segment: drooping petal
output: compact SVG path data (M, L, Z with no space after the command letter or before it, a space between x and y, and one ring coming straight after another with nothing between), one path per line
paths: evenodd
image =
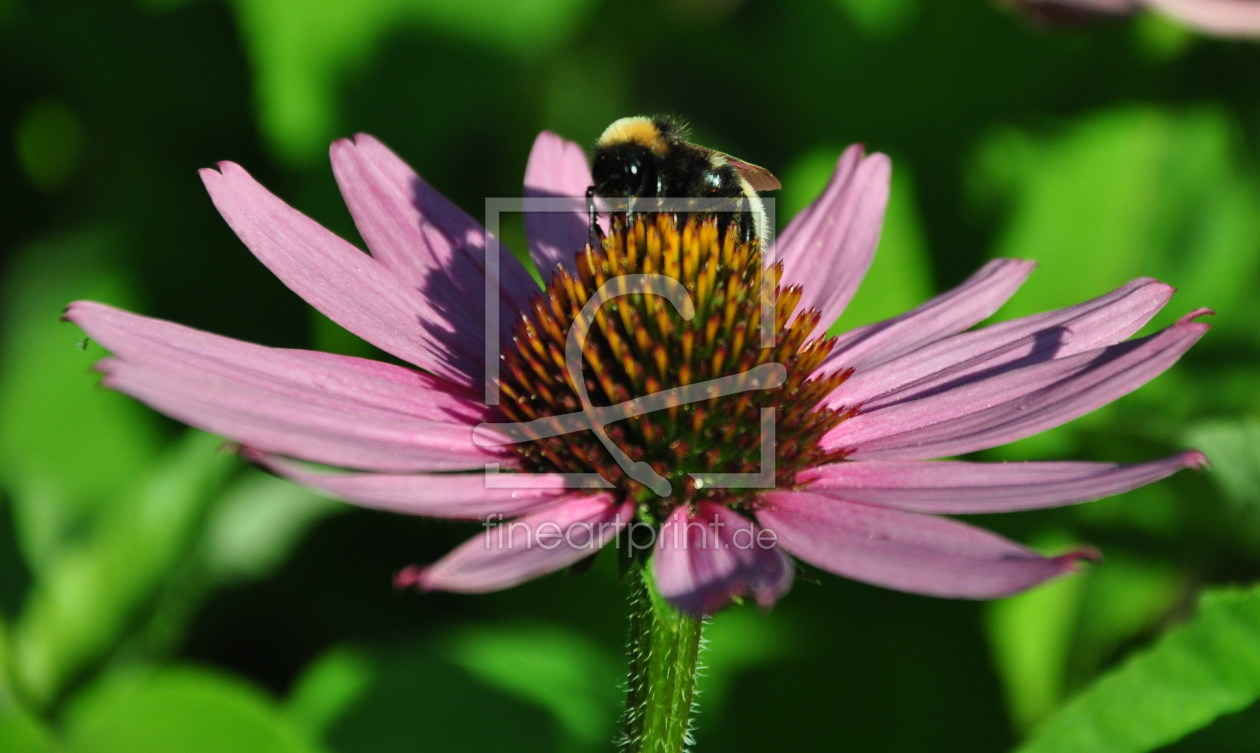
M790 589L794 574L793 565L775 545L773 534L760 528L751 521L721 505L702 501L693 516L684 505L679 505L661 527L652 562L653 573L658 593L681 610L696 616L712 614L738 597L751 596L761 607L769 607Z
M1059 359L978 374L916 398L859 413L824 436L820 444L829 448L850 448L852 460L912 460L945 457L984 449L1009 442L1052 428L1100 407L1137 388L1164 371L1206 332L1209 325L1191 320L1206 311L1195 311L1174 325L1151 336Z
M494 249L498 278L491 280L492 301L499 309L497 317L487 318L487 235L483 226L435 190L380 141L361 133L352 140L335 141L330 150L335 177L358 229L374 256L408 286L420 293L428 305L425 325L437 328L435 336L455 366L475 383L484 377L487 325L493 327L488 336L496 343L510 334L512 316L526 305L530 295L537 291L537 285L512 254L500 246Z
M896 358L865 365L826 399L831 406L860 404L869 409L962 382L967 378L1059 358L1120 342L1140 329L1167 303L1174 291L1171 287L1152 279L1137 279L1101 297L1071 307L995 324L980 330L959 334L930 344ZM833 369L845 366L843 358L834 359Z
M251 461L280 476L347 502L363 507L412 515L471 520L491 518L501 520L531 513L551 505L568 492L560 474L541 474L526 476L515 474L457 473L436 474L326 473L314 472L303 465L247 447L241 454Z
M269 390L290 398L296 404L324 405L351 410L367 410L471 427L486 418L486 409L471 391L408 368L360 358L310 351L267 347L216 335L166 321L146 317L91 301L78 301L68 307L65 317L121 360L178 375L214 377L222 383Z
M584 199L586 190L593 182L585 154L579 145L544 130L536 139L530 154L525 175L525 197L530 198ZM589 234L588 217L582 208L569 211L526 211L523 219L531 255L544 280L548 279L557 265L572 268L575 256L587 243Z
M200 174L215 206L241 240L277 277L312 306L349 331L389 353L457 383L471 387L476 380L469 373L474 360L451 345L463 337L425 298L383 265L280 200L255 181L241 166L225 161L216 169L203 169ZM475 351L475 337L470 345Z
M320 463L367 470L401 472L479 469L489 463L512 464L511 456L475 444L470 425L410 417L340 400L317 403L303 399L296 391L240 382L214 375L196 375L189 371L164 369L107 358L99 363L104 386L129 394L165 414L190 425L267 451Z
M988 263L958 286L897 317L848 331L837 336L834 350L818 371L829 372L842 368L861 369L919 349L925 345L962 331L991 316L1015 293L1035 267L1035 262L1015 259L997 259Z
M817 567L848 578L887 588L939 597L985 599L1012 595L1049 579L1073 571L1077 561L1097 556L1087 549L1049 558L992 533L949 519L838 500L806 492L775 491L764 495L766 506L755 513L759 522L776 534L780 546L798 558Z
M989 463L953 461L866 461L844 462L807 469L797 475L796 481L810 492L835 499L884 506L911 512L938 514L980 514L1045 508L1089 501L1125 492L1154 482L1187 468L1203 468L1208 460L1199 452L1190 451L1162 459L1131 465L1078 462L1035 462Z
M856 145L848 148L841 156L831 181L820 197L796 217L784 230L775 245L777 258L783 262L784 268L781 285L802 285L802 298L798 308L818 307L823 327L829 326L845 308L867 272L878 243L889 192L891 165L886 155L876 153L864 158L863 146Z
M440 590L469 593L481 593L504 589L575 563L594 554L621 531L633 519L634 502L616 503L609 493L587 496L574 496L552 507L518 519L487 528L433 565L414 574L414 584L425 590Z

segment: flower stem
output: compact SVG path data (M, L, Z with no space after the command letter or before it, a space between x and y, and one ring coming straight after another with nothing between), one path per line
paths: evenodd
M626 704L620 748L621 753L682 753L690 742L690 721L703 622L678 612L656 593L649 568L636 564L629 574L630 587L628 600L629 614L628 657L629 665Z

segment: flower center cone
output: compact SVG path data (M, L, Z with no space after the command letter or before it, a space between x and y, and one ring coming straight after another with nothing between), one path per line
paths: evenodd
M677 506L709 499L747 512L755 507L759 489L792 487L798 470L842 459L845 452L822 450L818 439L854 412L819 405L851 372L816 373L834 346L834 339L812 335L820 322L817 309L795 312L802 293L798 286L780 288L782 264L767 265L758 240L745 240L733 222L723 229L715 218L655 213L612 217L611 228L598 247L587 246L569 267L558 267L546 287L519 316L500 374L501 412L526 429L529 440L515 445L525 471L597 474L637 503L641 519L657 524ZM573 428L576 413L588 428Z

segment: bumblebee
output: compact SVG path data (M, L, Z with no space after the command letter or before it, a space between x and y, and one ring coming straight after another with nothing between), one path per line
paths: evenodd
M594 183L586 192L593 236L596 231L594 197L627 200L626 211L677 211L717 216L721 225L731 224L742 231L746 240L758 238L764 248L768 242L770 230L758 191L777 190L782 185L768 170L715 150L689 143L685 126L669 119L633 116L617 120L607 127L596 143L592 171ZM715 211L710 203L707 208L691 199L728 199L730 208ZM681 205L666 200L683 199Z

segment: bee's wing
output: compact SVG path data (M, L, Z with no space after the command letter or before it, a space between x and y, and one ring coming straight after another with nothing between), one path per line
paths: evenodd
M764 191L777 190L782 187L780 181L767 169L739 159L727 154L720 153L735 170L757 191Z

